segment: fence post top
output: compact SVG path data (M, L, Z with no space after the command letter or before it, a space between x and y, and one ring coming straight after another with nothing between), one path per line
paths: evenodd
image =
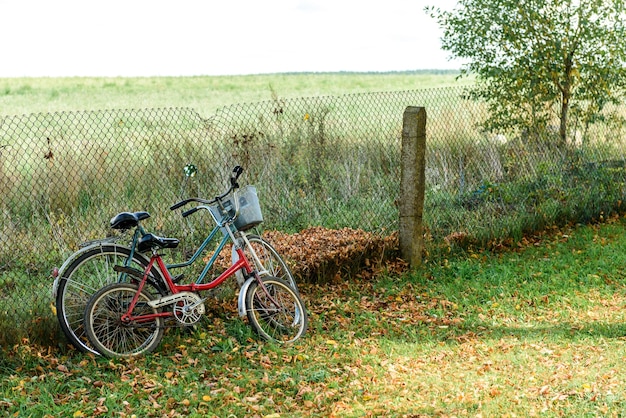
M413 113L418 114L423 112L424 113L426 112L425 107L419 106L407 106L405 110L405 114L408 113Z

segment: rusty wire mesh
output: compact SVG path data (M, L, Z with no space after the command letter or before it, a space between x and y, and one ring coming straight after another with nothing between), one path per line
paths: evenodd
M144 225L164 235L182 237L181 253L195 248L208 228L182 221L179 213L170 212L169 206L184 197L197 196L210 198L224 190L231 168L238 163L246 169L242 182L256 185L265 219L264 228L296 231L312 225L358 228L385 234L397 231L402 124L402 114L407 106L425 106L428 115L425 218L427 245L434 246L456 239L473 238L481 242L504 238L545 218L546 224L574 214L563 213L563 201L581 185L598 186L606 192L598 195L594 214L614 209L624 194L623 125L606 123L574 133L579 142L566 150L552 147L550 137L531 141L522 134L495 134L482 132L477 125L486 117L484 105L466 100L462 88L450 88L268 101L224 107L208 118L186 108L64 112L0 117L0 287L0 327L7 342L25 335L45 341L59 337L50 307L50 268L57 266L84 241L109 235L108 220L119 211L147 210L153 215ZM183 166L192 163L199 169L195 177L184 177Z

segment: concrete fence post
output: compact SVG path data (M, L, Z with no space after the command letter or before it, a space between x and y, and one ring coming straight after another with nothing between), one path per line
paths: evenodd
M401 256L413 268L418 267L422 261L422 253L424 245L422 220L425 190L425 159L426 137L426 111L424 107L416 107L410 106L405 109L403 117L401 160L401 174L399 208L399 239Z

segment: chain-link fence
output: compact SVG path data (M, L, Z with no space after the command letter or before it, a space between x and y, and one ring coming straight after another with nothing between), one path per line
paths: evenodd
M56 333L56 322L50 310L50 272L84 241L109 235L108 221L117 212L147 210L153 217L143 224L149 229L182 239L181 253L195 248L206 228L182 219L179 213L170 212L169 206L184 197L197 196L210 198L224 190L232 166L241 165L246 170L241 183L256 184L265 218L264 228L296 231L312 225L359 228L385 234L397 230L402 122L405 106L424 106L427 111L427 188L424 218L429 246L449 241L502 239L543 222L550 223L564 216L577 216L566 203L569 195L580 191L582 186L601 186L602 192L588 195L590 214L611 210L624 195L622 127L604 124L574 134L583 141L565 149L552 148L550 138L531 140L522 134L484 134L476 125L486 117L484 105L465 100L462 88L452 88L282 100L228 106L206 120L191 109L102 110L0 117L0 287L0 325L6 338L41 333L44 339ZM194 164L198 170L194 178L183 175L186 164Z
M427 237L432 247L443 240L444 245L456 244L496 247L513 243L524 235L550 226L598 220L623 209L622 203L626 197L626 127L623 107L606 107L593 125L570 117L566 140L564 144L559 131L558 109L554 113L553 125L533 127L515 132L484 132L479 126L488 116L485 104L459 99L465 95L457 90L449 96L439 96L441 101L426 101L428 115L427 130L426 193L424 216Z

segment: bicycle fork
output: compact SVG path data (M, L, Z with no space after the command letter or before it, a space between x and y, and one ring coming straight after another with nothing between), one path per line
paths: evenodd
M241 287L238 298L238 312L241 318L247 316L246 295L249 289L250 285L256 281L267 297L268 297L269 301L277 307L280 307L280 305L268 290L256 269L252 269L251 274L244 283ZM243 252L240 247L235 250L238 252L239 257L244 257Z

